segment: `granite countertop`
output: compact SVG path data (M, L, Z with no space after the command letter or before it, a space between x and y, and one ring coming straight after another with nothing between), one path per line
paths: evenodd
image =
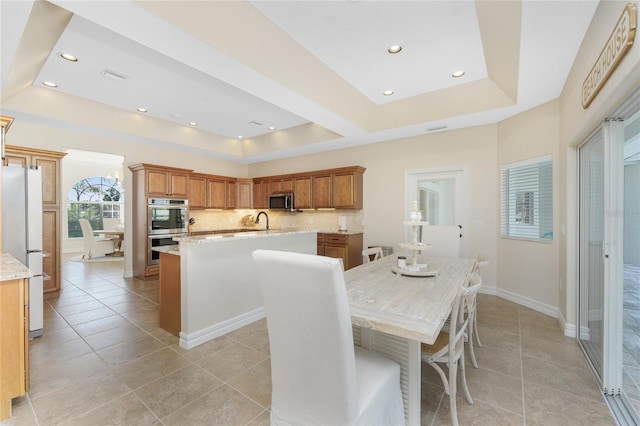
M9 253L2 253L0 259L0 281L5 281L24 278L28 278L33 277L33 273L23 264L16 259Z
M189 237L199 237L208 235L233 234L247 232L247 233L262 232L266 231L262 228L238 228L240 229L218 230L198 230L189 232ZM362 234L364 231L356 231L348 230L342 231L335 229L307 229L307 230L296 228L297 231L301 231L314 232L326 234L353 235ZM272 231L284 231L285 229L276 229L269 230Z
M314 230L288 229L276 229L264 230L257 229L254 231L245 231L233 233L219 233L204 235L177 237L172 239L181 243L194 243L198 244L205 243L215 243L233 240L270 237L303 233L316 233L320 231Z

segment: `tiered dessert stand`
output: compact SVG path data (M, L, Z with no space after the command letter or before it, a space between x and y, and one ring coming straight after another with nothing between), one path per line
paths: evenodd
M438 270L433 268L433 265L422 264L418 264L418 253L431 247L429 244L423 243L418 241L418 232L421 226L425 226L429 223L421 220L423 215L417 208L417 202L414 202L409 221L404 221L403 224L411 227L412 235L412 241L408 243L400 243L399 247L406 249L411 251L411 259L407 259L407 263L406 267L401 267L394 265L391 270L397 274L411 276L432 276L437 275Z

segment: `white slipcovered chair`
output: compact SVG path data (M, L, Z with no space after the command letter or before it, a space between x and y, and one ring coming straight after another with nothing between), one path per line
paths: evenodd
M400 368L398 364L378 354L354 346L348 299L342 269L338 259L304 254L257 249L253 254L266 311L271 357L272 385L271 425L395 425L404 424L404 413L400 382Z
M116 240L98 237L95 237L90 223L87 219L79 219L83 236L84 245L82 258L90 259L98 254L103 254L114 253Z
M363 263L369 263L369 262L377 260L383 257L383 254L382 247L370 247L372 248L367 248L362 251ZM373 258L370 257L373 256Z
M458 290L450 317L448 331L441 331L433 345L421 344L421 355L422 361L427 363L436 370L442 380L446 392L449 396L451 417L453 426L458 426L456 399L458 367L460 370L461 380L466 399L469 404L474 404L466 382L464 349L465 335L469 333L473 319L471 306L475 303L475 298L482 284L481 278L475 273L470 276L468 286L461 286ZM449 373L448 378L446 372L437 364L446 364Z
M430 245L426 252L428 255L446 257L459 257L459 248L461 236L461 230L459 226L436 226L428 225L422 227L422 242Z

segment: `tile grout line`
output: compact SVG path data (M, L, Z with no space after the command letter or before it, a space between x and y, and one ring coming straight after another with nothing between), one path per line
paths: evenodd
M520 316L521 314L519 305L517 309L518 319L518 336L519 342L520 364L521 383L522 401L523 425L526 426L527 424L525 397L524 369L524 364L522 344L522 333L521 320Z

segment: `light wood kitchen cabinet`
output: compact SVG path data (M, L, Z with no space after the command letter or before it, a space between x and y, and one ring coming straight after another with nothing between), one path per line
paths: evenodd
M332 174L324 174L322 175L314 175L312 178L312 207L317 209L320 208L333 208L332 199Z
M268 208L268 198L270 194L270 181L266 180L261 180L255 181L254 179L253 190L253 209L264 209Z
M268 208L268 195L279 192L293 192L295 196L295 205L297 209L363 209L363 174L366 169L360 166L346 167L286 175L261 177L254 179L254 208Z
M252 195L253 183L252 179L246 179L238 178L235 183L236 189L236 204L235 208L242 209L248 209L252 208Z
M45 274L43 282L43 289L45 297L56 297L59 295L61 278L60 275L60 251L57 247L61 239L59 226L56 225L60 223L60 210L47 209L43 211L43 271Z
M206 208L206 184L207 180L205 176L191 175L189 178L189 209L202 209Z
M339 209L362 209L363 201L363 170L356 168L357 169L338 172L334 173L332 177L332 207Z
M223 209L227 208L227 183L226 179L222 178L207 178L207 208L216 209Z
M51 298L59 296L61 285L61 265L60 258L62 233L61 228L61 200L63 191L60 187L61 177L61 160L67 153L7 145L5 149L4 165L19 165L23 167L40 167L42 175L43 211L43 271L45 275L44 286L44 298Z
M298 209L312 209L312 179L309 175L305 177L296 177L294 180L294 197L295 207Z
M160 252L159 279L159 327L178 337L181 330L181 279L180 256L175 254Z
M188 199L189 193L189 176L192 170L183 169L145 164L138 164L129 167L133 172L142 171L145 175L145 195L152 198L155 197Z
M148 226L148 212L149 198L189 199L189 190L192 184L189 178L192 174L192 170L140 163L129 166L132 173L132 192L133 196L131 225L133 275L142 278L156 276L159 271L158 265L149 264L149 252L150 244ZM171 191L171 195L162 193L162 189Z
M29 389L29 362L28 357L29 351L28 326L28 283L24 278L0 281L0 412L0 420L11 418L11 400L26 393Z
M362 264L363 237L363 233L349 234L317 233L317 254L319 255L342 259L345 270L347 270Z

